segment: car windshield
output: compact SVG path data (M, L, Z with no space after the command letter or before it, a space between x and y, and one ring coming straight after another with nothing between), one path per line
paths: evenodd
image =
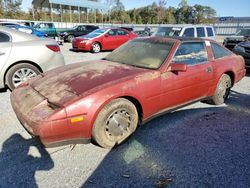
M243 29L241 30L235 34L238 36L250 36L250 29Z
M154 32L153 36L161 36L163 37L168 36L172 36L170 37L175 36L179 36L182 29L181 27L159 27L155 33Z
M101 35L107 32L109 30L107 29L97 29L92 32L88 34L83 36L85 39L85 37L89 38L93 38Z
M164 62L168 56L172 47L174 43L175 42L169 41L163 41L158 39L152 38L145 39L141 38L139 38L128 42L123 45L108 55L104 59L106 60L129 65L143 68L152 69L158 69Z

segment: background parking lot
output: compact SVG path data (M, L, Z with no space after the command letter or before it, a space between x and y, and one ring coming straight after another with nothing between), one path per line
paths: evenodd
M46 149L36 140L31 138L19 123L11 107L9 98L10 92L1 91L0 96L0 169L0 187L32 187L36 186L43 187L157 187L174 187L250 187L250 181L250 87L250 79L249 74L233 88L231 96L226 104L218 106L207 105L200 102L154 119L139 128L135 134L124 144L112 150L106 150L92 144L60 147ZM97 59L106 56L109 52L94 54L86 52L74 52L69 50L71 45L67 43L61 47L67 64Z

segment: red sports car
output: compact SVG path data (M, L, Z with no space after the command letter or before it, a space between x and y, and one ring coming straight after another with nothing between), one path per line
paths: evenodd
M68 65L42 74L21 85L11 93L11 101L14 111L22 124L31 134L39 137L46 147L69 143L84 143L92 138L102 147L109 148L121 143L135 131L138 125L158 114L196 101L204 101L216 105L224 103L228 96L233 85L242 79L246 72L243 58L234 54L216 42L211 40L202 39L162 38L152 37L154 38L137 38L125 44L111 53L101 60Z
M132 32L128 31L124 29L116 28L118 29L98 29L86 35L79 37L75 38L72 43L73 49L77 50L90 51L94 53L98 53L102 50L113 50L120 46L126 42L138 36Z

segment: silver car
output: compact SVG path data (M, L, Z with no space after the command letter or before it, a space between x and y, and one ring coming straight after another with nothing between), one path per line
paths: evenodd
M55 68L60 66L65 65L64 58L56 41L49 39L42 39L32 35L22 32L4 27L0 26L0 89L8 86L12 90L22 83L28 79L33 77L41 73Z

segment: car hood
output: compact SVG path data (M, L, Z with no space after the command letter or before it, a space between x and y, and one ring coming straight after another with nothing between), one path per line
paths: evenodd
M48 100L52 103L62 106L80 97L86 96L92 93L104 88L126 80L141 73L147 72L151 70L149 70L130 66L113 62L102 60L98 60L100 61L95 61L80 63L64 66L42 74L32 81L30 82L30 86Z

